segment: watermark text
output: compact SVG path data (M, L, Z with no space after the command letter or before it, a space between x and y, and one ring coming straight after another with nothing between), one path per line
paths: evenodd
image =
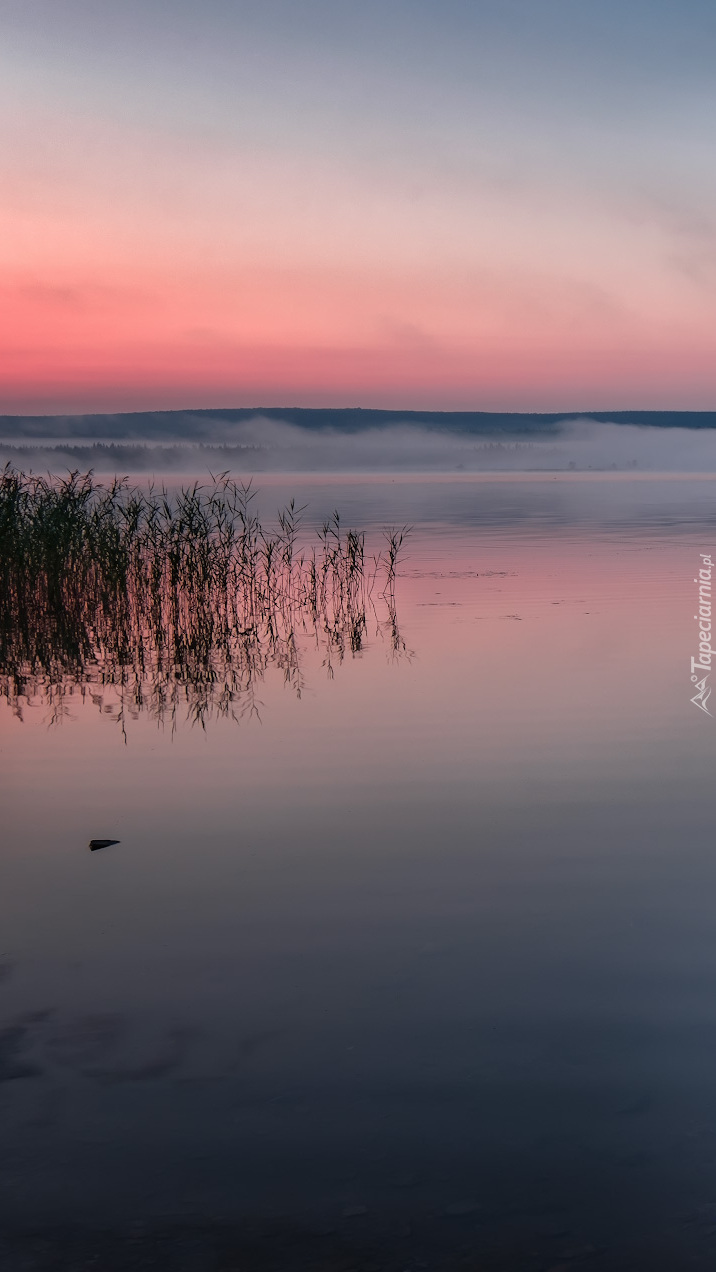
M698 622L699 652L697 657L691 656L691 682L697 691L691 702L707 714L711 715L707 704L711 694L711 688L707 683L716 651L712 647L712 616L711 582L713 567L711 555L701 553L700 557L701 563L697 576L694 580L698 587L698 611L693 617Z

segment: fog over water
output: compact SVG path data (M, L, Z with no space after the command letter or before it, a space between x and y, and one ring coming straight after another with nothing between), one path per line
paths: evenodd
M0 458L21 466L37 469L91 466L97 471L185 471L218 466L242 472L504 472L547 471L716 472L716 430L711 428L656 427L600 421L582 417L547 423L531 430L454 431L450 428L398 422L348 431L336 426L307 427L260 414L228 424L226 420L205 415L200 419L187 413L172 413L170 424L160 433L148 426L143 437L140 425L97 429L93 437L68 419L63 436L61 419L53 419L42 437L41 421L22 429L0 441Z

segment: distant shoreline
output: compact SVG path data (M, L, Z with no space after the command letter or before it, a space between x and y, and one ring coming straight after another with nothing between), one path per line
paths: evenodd
M660 429L716 430L716 411L570 411L551 413L390 410L359 408L246 407L238 408L51 415L0 415L0 439L16 442L84 440L114 442L124 441L231 442L238 426L263 420L289 424L307 432L330 432L353 434L405 425L433 432L468 435L527 437L537 435L559 435L564 425L576 420Z

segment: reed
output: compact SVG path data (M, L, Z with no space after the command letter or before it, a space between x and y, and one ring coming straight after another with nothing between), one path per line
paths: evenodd
M298 638L310 637L320 650L330 675L336 662L363 649L370 614L395 655L405 650L397 623L394 593L397 565L407 528L385 530L382 551L368 558L364 533L342 527L337 511L321 528L313 544L303 544L302 509L292 501L270 529L259 521L252 484L237 483L226 473L175 491L132 487L125 478L102 484L89 473L72 472L64 479L27 474L7 465L0 475L0 691L20 714L23 703L40 694L50 702L55 719L62 715L68 694L78 690L100 696L109 684L121 690L121 711L150 710L159 719L175 715L183 701L191 717L203 724L211 713L241 715L258 710L256 687L270 666L278 668L299 694L303 685Z

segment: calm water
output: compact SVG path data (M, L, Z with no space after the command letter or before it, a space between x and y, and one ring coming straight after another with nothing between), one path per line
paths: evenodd
M295 493L315 522L335 507L376 542L385 523L415 525L396 588L397 643L378 603L363 653L328 666L307 638L301 648L300 694L272 667L255 691L259 714L192 725L181 709L161 726L149 711L124 711L117 690L67 695L56 718L40 694L23 706L22 721L0 703L3 828L0 897L0 1175L6 1266L84 1266L95 1248L102 1267L261 1268L712 1268L716 1262L716 861L714 825L716 722L690 704L689 660L696 647L694 576L702 553L716 547L716 484L694 479L262 479L261 508L271 510ZM90 855L87 840L102 835L122 842Z

